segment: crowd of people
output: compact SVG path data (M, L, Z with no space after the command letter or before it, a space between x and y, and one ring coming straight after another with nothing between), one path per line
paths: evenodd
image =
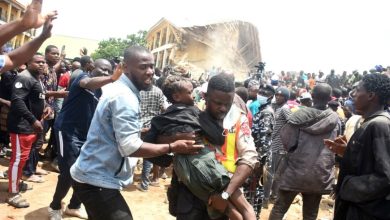
M234 73L218 68L200 80L192 80L189 71L182 67L166 67L161 71L156 69L153 54L142 46L131 46L125 49L122 62L104 59L95 60L86 55L69 60L54 44L47 46L43 55L35 52L51 34L52 22L57 17L57 11L41 16L42 0L33 0L20 20L0 26L0 46L17 34L31 28L44 27L39 36L17 49L0 55L1 151L5 154L10 151L9 170L0 173L9 180L7 204L16 208L28 208L30 203L19 193L32 189L30 183L42 183L47 172L36 165L44 156L59 173L53 200L48 206L48 217L53 220L62 219L61 203L72 186L73 194L64 212L68 215L86 219L132 219L131 210L119 191L133 183L134 169L142 157L143 168L138 190L147 193L150 186L159 186L159 178L166 178L169 166L173 166L171 183L167 191L170 214L181 220L220 219L259 219L261 210L273 203L269 220L282 220L296 196L300 193L303 201L302 214L304 220L316 220L322 195L334 194L334 219L390 220L390 114L390 69L378 66L362 74L354 70L350 76L345 71L339 75L333 70L328 74L282 72L278 74L261 71L242 82L235 79Z

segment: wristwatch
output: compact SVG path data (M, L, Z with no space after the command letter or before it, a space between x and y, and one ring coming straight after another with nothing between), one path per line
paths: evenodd
M230 195L228 192L224 191L223 191L221 195L222 199L227 200L229 199Z

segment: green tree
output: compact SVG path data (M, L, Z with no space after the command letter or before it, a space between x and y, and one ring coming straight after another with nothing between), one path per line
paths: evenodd
M99 45L97 50L93 53L92 54L93 59L103 58L108 59L113 59L118 57L123 56L123 52L125 48L135 45L146 46L146 41L145 36L146 38L147 31L144 31L140 30L135 34L127 35L126 39L118 38L110 38L107 40L103 40L99 42Z

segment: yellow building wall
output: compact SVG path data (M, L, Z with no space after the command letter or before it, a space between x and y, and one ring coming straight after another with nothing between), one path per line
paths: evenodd
M0 24L4 24L12 21L19 18L24 15L25 6L18 2L18 1L12 0L13 4L11 4L7 1L0 1L1 14L0 15ZM29 30L16 36L8 42L13 48L16 48L31 40L32 40L35 35L36 30Z
M38 51L43 54L44 54L45 48L49 45L53 45L57 46L60 51L62 47L65 44L66 58L72 59L75 57L80 57L80 49L84 47L88 49L88 55L89 55L95 51L98 47L98 45L99 41L97 40L82 38L68 36L62 35L55 35L45 41Z

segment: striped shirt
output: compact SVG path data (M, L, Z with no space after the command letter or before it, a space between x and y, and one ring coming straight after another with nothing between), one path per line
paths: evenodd
M275 106L275 120L274 129L272 135L271 151L274 152L283 152L285 151L281 140L280 133L281 128L286 124L288 120L287 120L290 115L291 115L291 111L288 105L286 104L285 104L281 106Z

